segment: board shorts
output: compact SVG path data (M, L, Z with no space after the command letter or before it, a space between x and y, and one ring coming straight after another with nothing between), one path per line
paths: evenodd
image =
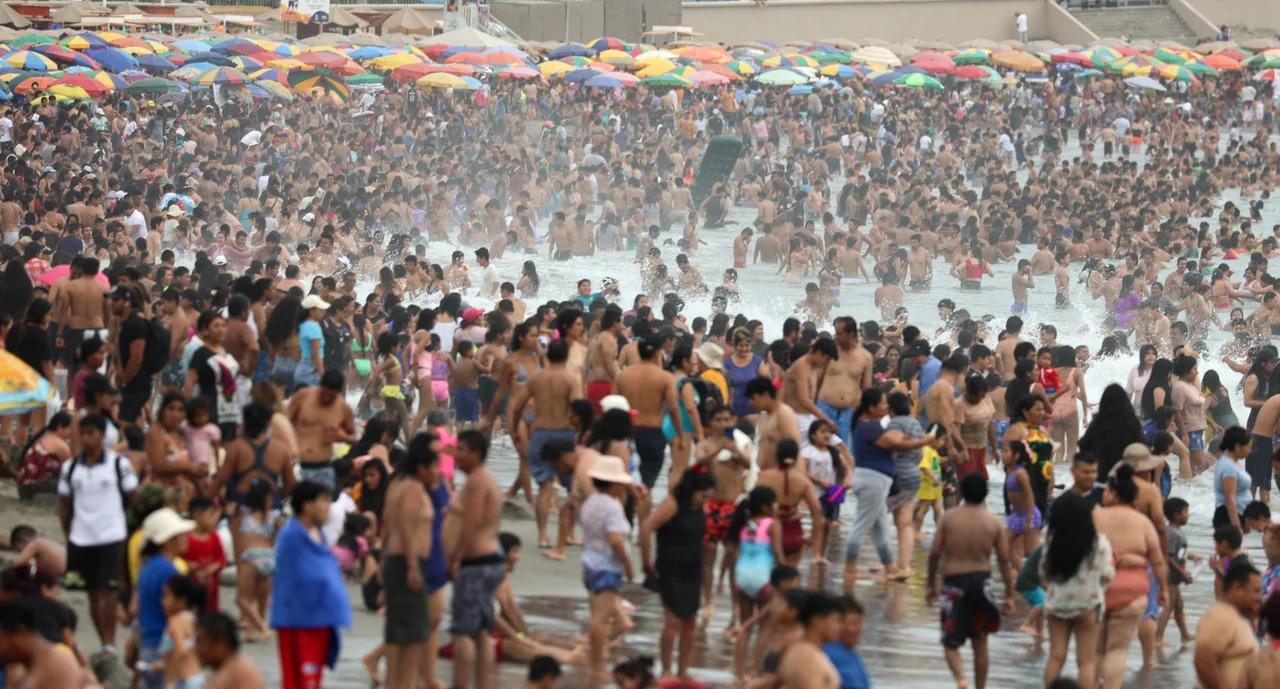
M708 497L704 509L706 516L703 542L707 544L716 544L729 542L729 529L737 504L733 501L723 501Z
M940 592L940 621L942 630L941 643L947 649L958 649L970 640L984 637L999 631L1001 619L1000 610L995 601L989 572L973 572L962 574L945 576Z
M572 445L576 437L573 429L552 429L539 428L531 430L527 453L527 461L531 475L535 482L540 485L553 482L557 479L557 473L542 459L543 450L548 442L555 440L566 441Z
M1019 590L1018 593L1030 607L1043 607L1045 602L1046 594L1043 587L1038 586L1033 589L1025 590Z
M124 542L120 541L101 545L89 546L78 546L70 542L67 547L66 572L61 584L67 589L88 591L115 590L119 585L119 574L124 553Z
M1016 314L1025 314L1029 312L1029 307L1027 303L1014 301L1011 307L1011 313Z
M480 416L480 406L478 390L474 389L461 389L456 391L454 395L455 415L457 421L475 422L479 420Z
M598 594L606 592L620 593L623 583L623 575L616 572L600 570L593 570L584 566L583 571L583 583L591 594Z
M926 279L919 280L909 280L908 285L909 289L926 289L930 287L930 280Z
M461 561L453 586L451 604L451 620L450 633L473 637L482 631L493 632L495 619L495 595L497 589L506 576L504 557L499 552L491 555Z
M603 415L603 410L601 406L601 401L606 397L612 394L614 390L614 384L610 381L586 381L586 395L594 410L597 415Z
M384 642L391 645L412 645L426 642L430 626L426 590L425 586L414 592L408 585L409 564L404 555L385 555L381 564L381 574L384 586L386 613L384 620ZM412 566L422 566L415 562Z

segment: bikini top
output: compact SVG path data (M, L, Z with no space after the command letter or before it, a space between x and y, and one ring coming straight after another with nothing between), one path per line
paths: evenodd
M740 534L740 541L745 544L750 543L771 544L771 539L769 531L774 518L768 517L758 521L754 520L749 520L743 528Z

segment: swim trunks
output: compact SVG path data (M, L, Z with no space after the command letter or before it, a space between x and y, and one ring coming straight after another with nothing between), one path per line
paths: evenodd
M384 622L384 640L390 645L411 645L426 642L430 625L426 589L422 587L415 591L408 586L409 566L421 567L417 562L410 566L404 555L387 555L383 558L381 569L386 607Z
M724 543L728 541L730 523L736 509L736 503L732 501L722 501L714 499L707 499L704 510L706 514L705 529L703 542L710 544Z
M972 572L963 574L944 576L940 594L940 619L942 630L941 642L944 647L952 649L961 648L967 641L998 632L1001 619L999 607L995 602L989 572Z
M1027 303L1019 302L1015 301L1011 307L1011 313L1016 314L1025 314L1029 312L1029 307Z
M451 633L472 636L483 630L492 632L494 628L494 598L497 589L506 575L503 554L497 553L491 555L468 559L461 562L453 584L451 604Z
M613 393L614 385L611 381L587 381L586 386L586 390L587 398L597 415L603 415L603 410L600 403L604 398Z

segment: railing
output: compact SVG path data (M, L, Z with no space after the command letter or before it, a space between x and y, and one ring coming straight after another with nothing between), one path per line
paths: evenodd
M1119 9L1124 9L1132 7L1141 8L1159 6L1163 6L1168 3L1164 0L1059 0L1060 5L1069 10Z

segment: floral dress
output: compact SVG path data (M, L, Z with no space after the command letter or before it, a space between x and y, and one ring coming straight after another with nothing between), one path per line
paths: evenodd
M1093 552L1081 562L1075 574L1065 581L1054 581L1049 578L1046 569L1051 541L1045 544L1045 554L1040 561L1040 577L1046 593L1044 608L1044 613L1057 619L1068 620L1094 609L1100 616L1103 610L1104 593L1115 574L1115 569L1112 548L1106 536L1097 532Z

